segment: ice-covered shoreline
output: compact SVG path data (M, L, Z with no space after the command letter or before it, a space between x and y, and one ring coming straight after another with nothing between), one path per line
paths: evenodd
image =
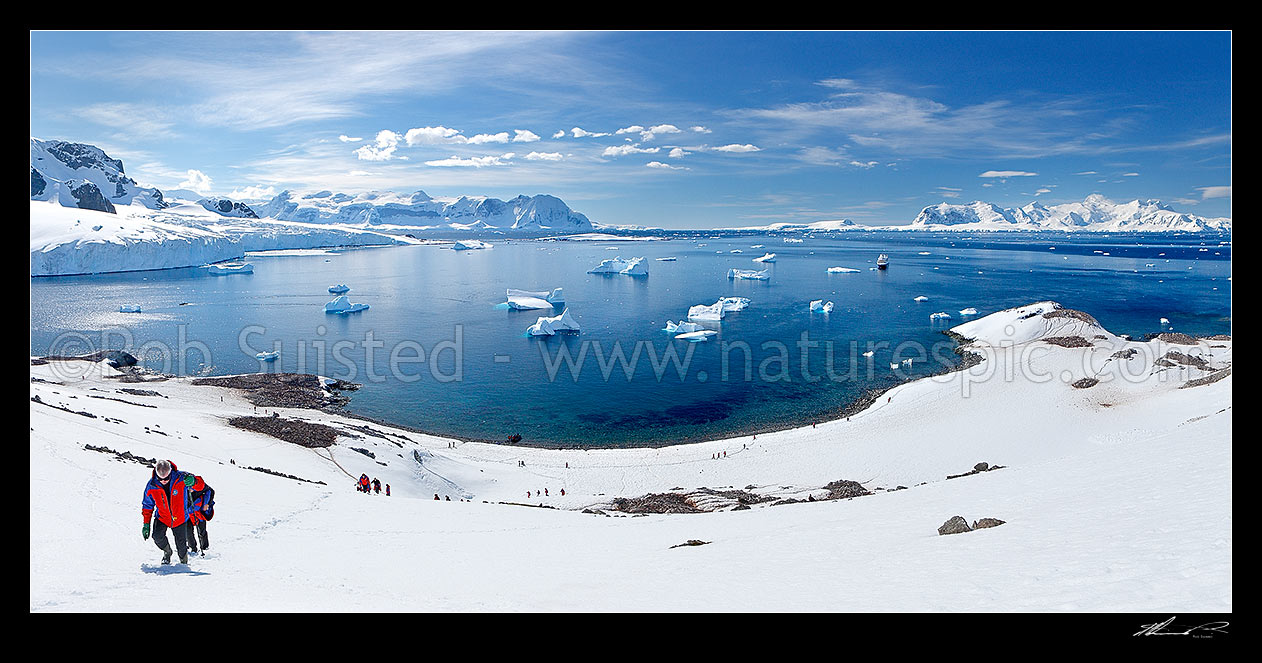
M668 604L679 609L736 609L752 601L762 609L930 611L1231 610L1231 339L1178 337L1136 342L1112 335L1089 315L1040 301L952 327L967 350L986 357L966 369L897 385L851 416L775 432L658 448L557 449L457 441L325 410L256 404L248 391L195 384L189 377L123 384L106 362L31 362L31 473L63 477L79 487L75 495L31 501L31 522L56 517L99 544L97 564L113 570L156 555L152 543L118 533L119 523L138 520L137 493L150 469L127 459L167 457L207 478L225 496L211 530L217 557L191 564L212 574L198 583L199 600L212 611L242 606L244 592L267 591L271 610L409 609L406 597L425 596L431 609L545 609L644 610ZM157 591L145 578L110 572L108 582L98 579L72 556L31 556L31 610L130 609ZM312 450L226 423L232 417L274 417L334 428L335 444ZM697 512L645 515L618 510L619 499L671 494ZM955 515L1004 519L1001 527L939 537L936 528ZM362 471L393 485L392 498L356 495L350 483ZM846 480L863 486L867 495L836 498L825 487ZM312 581L297 589L273 578L281 564ZM32 550L54 549L57 532L32 531ZM92 499L91 515L69 507L70 500ZM303 556L277 561L276 549L302 549ZM459 565L414 565L432 555ZM368 551L359 533L382 534ZM843 608L830 600L840 592L854 602ZM706 545L671 549L691 539ZM971 471L983 461L1000 469ZM336 588L355 585L354 599ZM750 505L730 496L752 494Z

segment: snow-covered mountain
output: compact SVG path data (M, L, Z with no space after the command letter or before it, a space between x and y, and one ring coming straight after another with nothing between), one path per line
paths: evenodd
M924 208L908 228L939 230L1048 230L1126 232L1172 232L1231 231L1231 218L1207 218L1177 211L1159 200L1135 200L1125 203L1115 203L1099 194L1092 194L1083 201L1050 206L1034 202L1019 208L1006 208L987 202L977 201L967 204L941 204Z
M109 157L102 149L91 145L61 141L45 141L31 137L30 141L31 157L31 200L55 200L64 206L110 212L115 212L115 205L140 205L150 209L162 209L169 206L158 189L141 187L124 173L123 161Z
M807 223L779 222L763 226L728 228L732 230L779 232L804 231L802 232L861 229L862 228L849 219L839 219L837 220L829 220Z
M303 222L409 226L425 228L442 228L462 230L483 230L542 231L565 233L591 232L594 226L585 215L574 211L560 199L550 195L518 196L508 201L482 196L462 196L453 200L436 199L419 190L411 194L377 191L356 194L336 193L323 191L302 195L286 190L264 204L255 206L255 210L261 216L283 220Z

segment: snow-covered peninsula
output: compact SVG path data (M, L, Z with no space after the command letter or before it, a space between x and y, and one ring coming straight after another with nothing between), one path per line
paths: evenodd
M76 490L49 493L30 503L30 522L58 522L62 528L32 527L32 551L61 548L66 530L93 543L92 565L75 555L30 555L30 611L146 611L171 593L195 592L202 611L835 611L1231 612L1232 608L1232 339L1164 334L1142 343L1113 335L1088 314L1042 301L998 312L951 329L971 359L962 370L900 384L850 416L789 430L665 448L562 450L457 441L351 417L331 406L344 384L311 378L175 378L112 367L105 356L76 360L31 358L30 474L58 477ZM206 479L218 492L208 554L185 565L159 567L156 547L140 537L140 497L153 461L162 457ZM390 485L391 496L357 494L352 483L363 472Z

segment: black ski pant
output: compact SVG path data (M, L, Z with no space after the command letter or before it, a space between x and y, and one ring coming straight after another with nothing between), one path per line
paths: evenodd
M170 548L167 538L166 530L171 529L175 543L177 556L182 557L187 554L187 546L189 523L187 520L176 527L170 528L159 519L155 519L155 523L152 533L152 537L155 544L159 549L165 552Z
M188 531L188 548L194 552L199 548L204 549L208 548L208 540L207 525L206 521L199 521L194 525L191 521L187 523ZM200 547L198 542L200 538Z

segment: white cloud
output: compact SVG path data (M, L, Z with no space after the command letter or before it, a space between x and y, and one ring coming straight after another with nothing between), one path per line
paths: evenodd
M1098 172L1093 170L1087 170L1089 171L1084 171L1075 173L1075 175L1094 175L1098 174Z
M211 178L199 170L189 169L187 172L187 179L176 185L176 188L190 189L200 194L206 194L211 190L212 184Z
M879 162L875 161L864 162L854 161L853 160L848 163L852 166L868 169L879 165Z
M78 115L92 122L113 128L117 131L119 136L124 138L139 137L153 138L158 137L171 137L177 135L171 130L174 124L164 111L146 105L127 103L99 103L77 110Z
M498 156L492 155L479 157L465 158L454 156L447 159L431 161L425 161L425 165L436 167L468 167L479 168L491 166L497 166L510 165L506 162L516 156L515 153L507 153Z
M246 199L250 200L267 199L274 197L276 193L274 186L263 187L255 185L251 185L243 188L235 188L226 197L233 199Z
M632 125L632 126L621 128L615 131L614 133L619 135L623 134L632 133L639 133L645 131L644 127L639 125Z
M701 133L706 134L712 133L710 130L703 126L694 126L690 127L690 131L697 133Z
M406 132L405 139L409 146L437 144L461 144L467 142L467 138L461 135L459 130L440 126L435 127L423 127L410 129Z
M635 153L656 153L662 149L658 147L646 148L641 148L636 144L625 145L606 147L601 156L623 156Z
M529 152L524 158L528 160L560 161L564 156L560 153L551 153Z
M573 127L571 131L574 137L578 138L587 137L602 137L612 135L608 133L589 132L579 127Z
M1172 202L1184 205L1197 205L1201 200L1189 198L1175 198Z
M659 169L678 170L690 170L686 167L678 166L674 166L657 161L653 161L646 164L647 167Z
M669 124L656 125L646 130L641 131L641 138L645 141L653 140L657 135L666 134L671 134L682 133L676 126Z
M369 171L359 170L352 170L347 173L348 176L355 177L371 176L371 175L375 174Z
M668 157L673 158L681 158L690 154L692 154L680 147L675 147L669 152Z
M477 134L467 139L467 143L472 144L501 143L506 143L510 140L506 131L494 134Z
M712 148L713 150L721 152L730 152L739 153L760 151L761 149L751 144L730 144L728 145Z
M511 142L536 142L541 140L540 136L528 130L514 129L515 135Z
M1231 185L1221 186L1200 187L1198 188L1202 193L1202 200L1214 198L1232 198Z
M1036 196L1047 193L1051 193L1051 189L1047 188L1044 187L1037 190L1034 195Z
M993 170L989 170L978 175L978 177L987 178L998 178L1021 177L1037 176L1039 173L1032 172L1009 170L999 171Z
M553 139L557 139L562 138L566 136L566 132L563 130L559 130L550 137Z
M339 136L339 140L342 142L359 142L363 140L362 137L350 137L344 134Z
M365 145L353 151L360 160L371 161L387 161L392 159L402 136L390 130L383 130L377 134L374 144Z
M1125 173L1121 176L1126 177L1136 177L1140 175L1139 173L1135 172L1128 172L1130 173Z
M936 188L943 191L952 191L959 192L963 190L959 188L940 186Z

